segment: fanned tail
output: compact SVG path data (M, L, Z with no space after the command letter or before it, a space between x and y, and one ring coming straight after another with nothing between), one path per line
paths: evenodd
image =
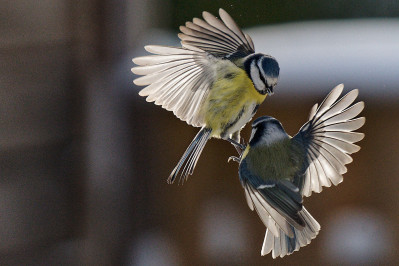
M310 214L307 210L303 207L299 214L305 222L305 227L301 230L291 227L294 231L294 237L292 238L286 235L282 229L279 230L279 236L276 237L268 228L266 232L261 252L262 256L272 252L272 257L274 258L292 254L294 251L298 251L302 247L308 245L317 235L320 229L320 225Z
M188 175L192 175L193 172L199 158L206 144L210 137L212 130L207 128L202 128L195 137L189 146L172 172L167 180L168 183L171 184L174 182L180 171L182 169L180 176L180 181L183 183L188 177Z

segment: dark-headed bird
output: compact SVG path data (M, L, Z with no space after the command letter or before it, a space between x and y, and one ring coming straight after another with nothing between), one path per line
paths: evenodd
M337 185L343 180L342 175L347 172L346 164L352 162L351 154L359 151L360 147L354 144L364 138L364 133L353 132L364 125L365 117L355 118L364 108L364 102L358 102L352 105L358 95L358 90L353 90L339 99L343 89L342 84L334 88L325 99L320 106L314 105L310 113L309 119L294 137L288 135L281 124L277 119L267 116L260 117L253 122L251 138L240 158L230 157L239 162L239 178L244 189L249 208L256 211L264 224L267 228L262 249L261 256L272 252L273 258L286 256L311 242L317 235L320 229L320 225L303 206L303 196L310 196L312 192L321 192L323 186L328 187L332 184Z
M147 86L138 93L146 98L147 102L153 102L174 113L180 119L195 127L202 127L195 137L168 178L168 183L173 183L181 170L180 178L183 182L193 171L205 145L210 138L220 138L231 142L239 146L240 142L239 134L242 127L251 120L258 107L265 99L268 94L272 94L279 78L279 66L276 60L271 56L255 52L254 45L250 37L241 30L226 11L219 9L220 20L208 12L203 12L203 19L196 18L180 27L181 32L178 36L181 40L182 47L172 47L151 45L144 48L153 55L134 58L133 62L140 66L132 68L132 72L144 76L133 80L136 85Z

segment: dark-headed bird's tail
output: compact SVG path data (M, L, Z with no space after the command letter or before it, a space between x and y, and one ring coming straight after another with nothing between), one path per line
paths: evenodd
M192 175L193 172L199 158L205 146L211 135L212 130L207 128L202 128L195 137L187 149L174 169L167 180L168 183L171 184L173 183L181 170L180 178L180 182L184 182L188 177L188 175Z
M303 207L299 214L305 223L305 227L301 230L298 229L292 226L292 230L294 231L294 235L291 239L288 235L287 236L281 228L279 231L279 236L275 236L268 228L266 231L264 241L261 252L262 256L272 252L272 257L274 258L292 254L294 251L298 251L300 247L308 245L317 235L320 229L320 225L310 214L307 210Z

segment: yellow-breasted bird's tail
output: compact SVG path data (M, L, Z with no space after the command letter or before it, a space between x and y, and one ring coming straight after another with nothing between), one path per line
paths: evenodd
M193 172L199 158L205 146L211 135L212 130L208 128L202 128L197 134L189 146L172 172L167 180L168 183L171 184L174 182L177 176L182 168L182 172L180 176L180 182L183 183L188 177L188 175L192 175Z
M286 235L282 229L279 230L279 236L275 236L268 228L266 232L261 252L262 257L263 256L271 252L272 252L272 257L275 258L279 256L281 257L292 254L294 251L298 251L300 247L308 245L317 235L320 229L320 225L310 214L304 207L300 210L299 215L305 222L305 227L301 230L298 229L292 226L294 233L293 239Z

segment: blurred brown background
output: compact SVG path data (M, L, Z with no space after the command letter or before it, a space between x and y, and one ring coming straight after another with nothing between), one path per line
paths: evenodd
M20 1L3 0L0 8L0 265L259 265L272 263L278 265L397 265L399 209L399 145L397 141L399 130L399 3L395 1L280 1L248 1L134 0L60 0ZM345 83L347 90L360 88L360 99L366 101L366 126L361 130L367 137L360 143L362 150L355 155L342 184L305 199L305 205L322 226L319 236L308 246L283 259L272 260L271 255L260 257L265 228L256 214L247 207L237 173L237 164L226 159L236 151L228 142L213 139L208 143L192 177L182 186L165 184L167 177L198 130L176 119L173 114L145 101L137 95L139 88L132 85L131 58L145 54L143 44L177 45L177 26L206 10L216 14L219 7L225 8L242 27L258 27L249 31L259 52L270 53L279 60L281 69L280 82L274 95L265 101L255 116L266 115L278 117L289 134L295 134L306 119L311 106L322 99L336 84ZM247 140L250 128L246 127L243 134Z

